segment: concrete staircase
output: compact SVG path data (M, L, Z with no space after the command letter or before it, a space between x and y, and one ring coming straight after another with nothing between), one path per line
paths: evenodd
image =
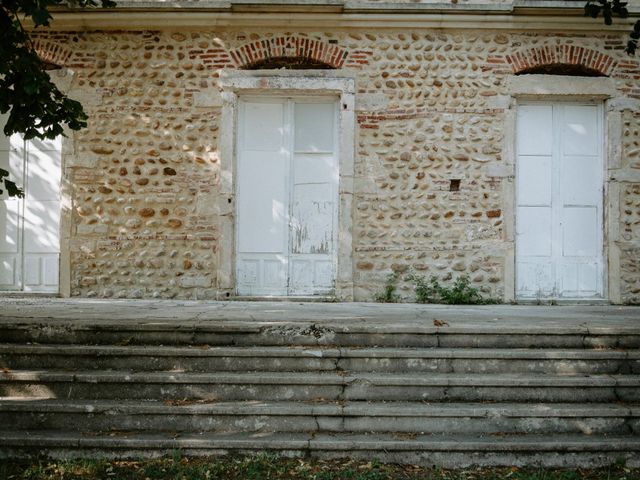
M3 318L0 327L0 456L54 455L153 456L178 450L191 455L270 451L285 455L368 458L442 466L501 465L597 466L623 460L634 466L640 465L640 321L621 326L607 325L606 317L596 326L570 322L566 325L531 321L483 322L480 314L477 321L456 322L454 309L444 322L426 314L420 319L398 318L398 310L391 310L387 322L359 317L334 319L329 308L325 322L259 320L254 310L243 319L202 321L196 319L175 321L132 318L72 318Z

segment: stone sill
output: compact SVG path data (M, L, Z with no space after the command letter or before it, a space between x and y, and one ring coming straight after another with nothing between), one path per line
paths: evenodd
M313 302L322 303L334 303L338 300L333 296L317 295L312 296L306 295L308 296L243 296L239 295L230 297L226 300L231 301L269 302L292 302L315 303Z

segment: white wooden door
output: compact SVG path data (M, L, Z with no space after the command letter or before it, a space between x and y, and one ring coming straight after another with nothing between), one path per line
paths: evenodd
M517 143L516 280L517 298L543 298L592 299L603 298L603 154L602 111L600 105L564 104L525 104L519 107L517 119Z
M329 294L334 287L336 264L336 242L338 167L336 143L336 103L332 100L294 99L273 98L241 101L239 105L237 163L237 289L239 295L304 295Z
M11 178L24 189L25 195L24 199L10 198L3 192L0 203L0 290L58 293L59 287L59 229L60 215L61 139L40 141L35 139L25 142L17 135L7 138L0 134L0 167L10 171Z

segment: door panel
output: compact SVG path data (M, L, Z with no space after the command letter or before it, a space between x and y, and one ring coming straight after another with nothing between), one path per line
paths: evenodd
M31 255L25 254L24 261L25 269L24 282L26 291L47 291L47 289L53 291L57 290L59 273L59 261L58 254L38 255Z
M552 198L551 182L552 176L552 156L520 156L519 173L517 187L519 194L519 201L521 205L536 206L551 206Z
M548 296L553 294L555 287L555 271L554 266L549 259L542 258L529 261L523 260L518 262L518 267L517 290L520 296L529 297L534 297L539 295Z
M255 151L272 152L278 152L282 150L284 138L284 106L280 103L243 103L244 111L241 115L243 136L242 140L244 149Z
M589 205L596 206L599 202L599 194L601 187L602 176L600 170L600 159L596 156L567 156L563 157L561 178L562 190L562 198L565 204L574 205Z
M60 191L60 175L56 175L61 171L61 154L60 150L36 150L37 146L45 147L51 145L48 143L31 141L28 145L27 154L28 159L27 164L28 179L27 186L29 190L29 198L38 201L59 201Z
M525 105L518 109L517 148L516 276L517 298L603 298L603 247L602 214L603 179L602 149L603 139L600 107L591 105L554 104L550 105Z
M0 196L0 266L2 270L0 274L0 290L20 290L22 286L22 224L23 200L15 197L9 197L3 185L3 192ZM24 178L23 173L25 153L24 143L18 135L7 137L0 132L0 168L9 172L9 178L19 186L24 188ZM4 126L4 117L0 116L0 126Z
M238 214L243 220L239 227L239 252L284 253L286 248L287 220L286 206L287 202L287 164L285 156L280 152L263 152L245 151L239 162L239 171L244 173L238 177Z
M334 150L334 125L335 107L333 103L298 103L296 102L294 106L295 131L295 138L294 147L296 152L327 152L332 153Z
M286 278L287 274L286 267L286 259L284 255L279 255L269 259L265 259L262 261L263 265L264 279L264 286L272 291L271 289L277 290L279 292L282 286L286 284Z
M238 293L242 295L299 295L327 293L332 289L335 272L335 234L338 176L335 149L335 102L299 102L289 99L265 99L241 102L239 116L237 204L238 208L237 277ZM271 135L270 141L259 140L256 135Z
M596 208L565 207L563 213L563 218L562 229L563 237L562 252L564 257L597 257L599 248L597 212Z
M336 204L337 168L335 156L328 154L295 154L293 167L294 171L291 220L291 254L316 254L308 260L326 261L331 259L317 257L317 255L331 255L333 251L333 241Z
M551 237L552 231L552 211L550 207L520 207L518 210L518 229L519 241L518 245L520 255L528 257L534 257L538 256L547 257L551 257L552 247Z
M595 295L598 290L599 281L598 277L599 273L598 265L594 263L569 263L565 262L561 267L561 271L562 291L568 296L576 297L585 296L588 294Z
M562 119L561 141L562 151L563 155L598 155L601 147L598 129L597 107L589 105L576 106L568 105L563 105L555 110L561 115Z
M528 155L547 156L552 155L553 145L552 107L545 105L527 105L519 108L518 113L518 154L524 156Z
M19 225L20 221L20 211L21 201L13 200L5 200L0 203L0 218L4 219L0 225L0 254L3 255L7 254L12 256L18 254L20 250L20 229Z
M332 252L333 220L334 204L332 200L332 190L331 185L323 184L303 184L294 186L294 199L292 207L292 235L291 254L328 254Z
M62 148L62 136L59 136L53 139L39 139L35 138L27 141L26 140L27 148L30 152L61 152Z

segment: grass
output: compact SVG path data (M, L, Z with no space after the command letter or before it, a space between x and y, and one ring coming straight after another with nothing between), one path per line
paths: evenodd
M171 457L151 460L104 460L88 459L61 461L46 460L17 462L8 460L0 460L0 480L86 480L103 479L126 480L156 480L160 479L195 480L232 479L245 480L290 479L311 480L384 480L388 479L407 480L496 480L500 479L525 480L640 480L640 469L632 469L619 465L597 469L552 469L507 467L495 468L472 468L455 470L427 468L413 465L399 465L341 459L328 461L280 458L268 455L203 458L189 458L175 454Z

